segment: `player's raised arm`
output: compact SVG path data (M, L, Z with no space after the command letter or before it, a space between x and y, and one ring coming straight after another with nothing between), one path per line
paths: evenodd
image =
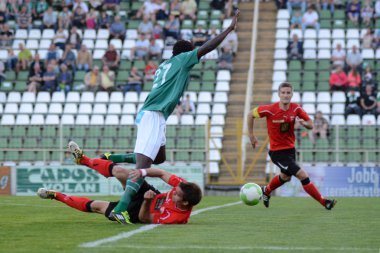
M132 180L136 180L141 177L147 176L148 177L158 177L160 178L167 183L168 183L170 178L173 174L168 172L161 169L155 168L147 168L149 169L144 169L132 170L129 175L129 176Z
M208 41L204 44L198 49L198 59L200 59L200 58L213 50L218 47L228 34L236 28L237 21L240 11L238 10L236 10L235 14L229 27L213 39Z
M258 141L255 135L254 134L253 130L254 126L254 122L255 118L253 114L253 111L250 111L247 116L248 130L250 140L253 148L255 149L258 144ZM254 110L257 109L256 107Z

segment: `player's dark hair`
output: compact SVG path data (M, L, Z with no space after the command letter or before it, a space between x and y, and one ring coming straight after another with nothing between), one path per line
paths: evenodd
M291 88L293 92L293 88L292 84L291 84L287 82L282 82L284 83L281 83L278 89L279 92L282 88L287 87Z
M188 202L190 206L194 206L198 204L201 200L202 196L202 192L200 188L197 184L189 182L181 182L179 185L184 194L183 196L183 200Z
M174 44L173 49L172 53L174 57L175 56L181 53L186 52L192 51L194 48L193 44L191 42L184 40L179 40Z

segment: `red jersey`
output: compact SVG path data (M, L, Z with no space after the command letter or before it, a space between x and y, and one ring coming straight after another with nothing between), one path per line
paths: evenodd
M270 151L289 149L294 148L295 138L294 127L296 116L306 121L310 120L308 115L302 108L299 104L294 103L290 103L289 109L285 111L286 110L280 109L279 102L271 104L258 106L257 110L260 117L266 117L267 123L268 133L270 141Z
M172 175L169 180L168 184L174 188L169 192L156 195L153 201L150 206L150 213L153 214L153 223L158 224L183 224L187 223L191 213L192 209L184 210L177 208L175 204L172 199L173 193L176 187L182 182L186 182L186 180L175 175Z

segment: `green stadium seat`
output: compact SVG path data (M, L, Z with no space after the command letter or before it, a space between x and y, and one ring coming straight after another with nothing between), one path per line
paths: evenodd
M185 149L187 150L191 148L190 141L190 139L188 138L179 138L178 137L177 142L176 148L179 149Z
M331 161L331 154L329 152L323 151L317 151L315 154L315 161L318 162L327 162Z
M330 10L321 10L319 13L320 19L323 20L330 20L331 18L331 14Z
M57 135L56 127L54 126L44 126L42 130L42 136L45 137L55 137L60 135Z
M205 149L206 147L206 143L205 138L194 138L193 137L192 142L191 148L194 149Z
M5 80L9 82L11 82L16 80L16 73L13 71L6 71L5 74Z
M315 72L304 72L303 79L304 82L315 82L316 78Z
M309 151L306 151L302 152L302 162L313 162L314 160L314 156L313 152Z
M304 70L307 71L315 71L313 72L317 71L317 62L314 60L306 60L304 66Z
M13 90L16 91L22 92L26 90L27 86L27 85L25 81L16 81L14 86Z
M293 71L294 72L288 72L288 76L287 80L292 83L300 83L302 79L300 73L301 72L297 72ZM295 87L294 89L296 90Z
M8 139L5 137L0 137L0 148L7 148L8 146Z
M109 125L107 126L103 129L102 137L111 138L117 137L118 135L118 127L116 126Z
M199 80L195 81L190 81L188 86L188 90L190 91L194 91L198 92L202 89L200 88L201 86Z
M215 82L216 78L215 76L215 72L211 71L207 71L203 72L202 80L205 81L211 82Z
M99 148L102 149L110 150L110 149L114 148L114 142L112 138L101 138L100 142L99 143Z
M144 70L144 69L146 65L145 61L143 60L135 60L133 64L134 66L135 67L139 69L140 71Z
M19 151L6 151L5 155L4 156L4 160L9 161L18 161L19 159Z
M9 81L6 81L2 82L2 83L0 87L0 91L12 91L14 90L13 83Z
M36 138L24 138L23 148L37 148L38 146L38 139Z
M45 148L50 149L55 148L59 148L55 141L55 138L43 138L42 140L41 138L40 144L41 148ZM65 143L66 145L66 142Z
M61 129L63 130L60 130L64 132L62 134L64 138L71 138L72 136L72 131L71 127L64 125L63 125ZM59 129L58 132L60 131Z
M128 80L129 72L127 71L119 71L117 75L116 82L119 84L126 84L127 80Z
M203 10L199 10L197 14L198 21L199 20L208 20L208 18L209 16L207 11Z
M293 71L300 71L302 67L301 63L302 62L297 60L294 60L290 61L288 66L288 70Z
M119 66L119 70L126 70L126 71L130 70L132 66L131 61L122 59L120 62Z
M198 137L205 138L205 127L203 126L196 126L194 129L194 137Z
M362 138L362 147L360 148L365 149L369 149L374 150L378 148L378 140L373 138L369 139L368 138L364 138L363 140Z
M22 151L21 153L20 151L19 158L22 161L34 161L35 159L35 152L33 151Z
M215 91L215 86L214 82L202 82L201 91Z
M99 137L103 136L103 126L97 126L93 125L89 127L87 131L87 135L85 136L90 137Z
M182 22L181 29L192 29L194 28L194 24L192 20L183 20Z
M76 81L83 82L85 77L86 73L85 71L77 71L75 72L74 81Z
M204 66L203 68L207 70L208 69L210 69L215 70L217 67L217 62L214 60L207 60L204 62Z
M304 138L300 139L300 148L303 149L312 149L313 147L313 142L308 138Z
M61 154L63 159L64 155L63 153L62 155L62 152L57 151L54 151L50 152L50 160L53 161L60 161L61 159Z
M323 139L319 138L317 140L316 138L315 148L318 149L328 149L330 147L329 142L327 139Z
M137 20L129 20L128 23L128 29L138 29L138 27L141 21Z
M186 126L181 126L178 130L178 137L183 138L189 137L188 138L193 136L193 131L192 127Z
M175 149L175 139L172 137L170 137L166 139L166 143L165 145L166 149Z
M333 19L335 20L339 19L343 20L346 19L345 11L343 10L338 10L336 9L333 14Z
M87 137L85 143L84 149L98 149L99 143L97 138L95 138Z
M30 126L28 127L27 136L30 137L40 137L41 135L41 127L39 126Z
M346 138L357 138L361 137L361 130L360 126L347 126L345 131L339 133L344 134L343 136Z
M318 65L318 69L319 71L324 70L326 71L327 70L329 71L330 70L330 66L331 66L330 60L319 60Z
M305 82L304 80L302 87L302 91L315 91L316 89L316 87L315 82L311 81L307 81Z
M26 135L26 126L16 126L13 128L12 135L12 136L19 137L25 137Z
M12 127L10 126L6 126L4 125L0 127L0 137L7 137L12 136Z
M146 91L151 91L151 90L153 86L153 81L145 81L143 86L143 90Z
M190 157L189 152L185 151L178 151L180 152L175 152L174 157L175 161L189 161L190 159Z
M27 71L20 71L17 76L17 80L20 81L26 81L28 80L29 72Z
M124 138L122 139L116 139L114 142L114 147L112 148L120 149L124 150L129 148L133 148L130 143L129 138Z
M377 139L377 132L376 134L377 127L375 126L364 126L362 130L363 135L361 135L365 138L372 138Z
M205 161L205 153L203 152L191 152L190 159L192 161L201 161L201 162Z
M133 136L132 129L129 127L122 126L124 127L120 127L118 133L118 137L120 138L127 137L131 137Z
M80 126L79 125L75 126L72 130L72 136L75 137L82 137L82 138L86 136L87 136L87 128L84 126Z
M9 140L8 147L11 148L18 148L22 147L22 142L23 144L22 137L14 137L14 136L10 139Z
M176 127L174 126L167 126L166 131L166 137L173 137L173 138L177 136L176 129Z

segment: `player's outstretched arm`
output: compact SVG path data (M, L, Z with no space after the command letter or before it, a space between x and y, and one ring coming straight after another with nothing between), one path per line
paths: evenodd
M254 126L254 122L255 118L251 110L251 112L248 113L247 117L248 131L251 144L253 148L254 150L258 144L258 141L255 135L254 134L253 130Z
M149 177L156 177L160 178L167 183L168 183L170 178L173 174L168 172L161 169L155 168L147 168L149 169L144 169L132 170L129 175L129 178L133 180L137 180L138 178L146 176Z
M240 11L238 10L236 10L235 14L229 27L213 39L208 41L204 44L198 49L198 59L200 59L200 58L213 50L218 47L228 34L236 28L237 21Z

